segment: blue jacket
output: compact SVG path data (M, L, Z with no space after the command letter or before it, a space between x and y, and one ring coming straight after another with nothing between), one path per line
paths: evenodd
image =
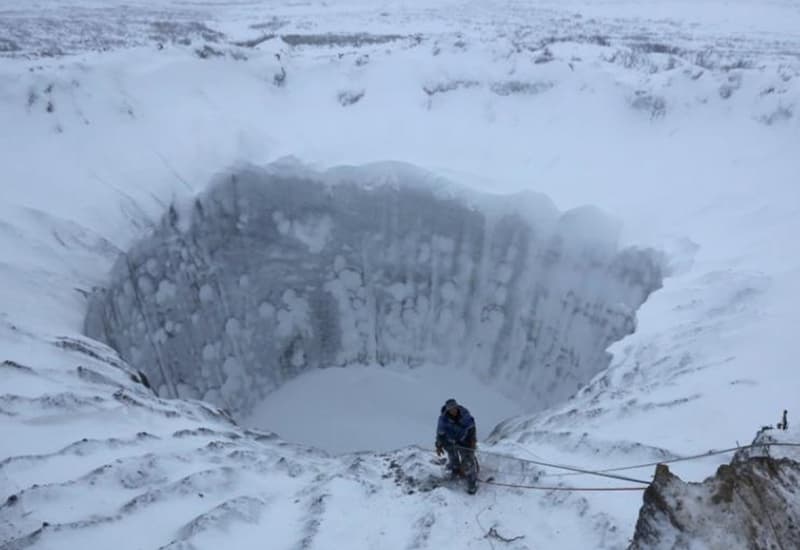
M476 439L476 431L475 422L468 410L465 407L458 405L459 414L455 419L445 412L443 407L438 420L436 445L443 445L454 444L468 446Z

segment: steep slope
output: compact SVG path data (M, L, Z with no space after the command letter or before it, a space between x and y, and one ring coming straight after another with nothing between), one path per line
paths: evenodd
M533 501L524 493L486 491L473 498L455 486L440 486L441 466L431 461L432 453L413 448L387 453L367 453L330 457L320 451L285 443L273 434L241 429L219 411L199 402L159 399L106 348L86 340L60 339L52 342L5 327L3 331L3 353L20 361L7 360L1 365L4 391L0 403L4 441L12 441L14 454L0 460L0 543L4 549L92 547L194 549L233 545L239 548L387 548L484 547L491 526L503 534L524 535L528 540L518 548L562 542L577 548L593 545L598 540L594 528L614 525L614 520L600 511L588 511L581 499L559 499L558 513L547 512L548 500ZM586 529L573 527L586 520Z

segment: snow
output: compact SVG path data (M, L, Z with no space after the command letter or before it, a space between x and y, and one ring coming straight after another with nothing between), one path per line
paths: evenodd
M483 392L438 384L455 364L377 370L375 363L307 372L279 386L264 407L281 403L286 438L308 394L337 400L324 405L352 419L352 394L325 391L319 384L351 386L360 372L385 402L398 402L397 384L423 403L397 427L427 447L440 402L453 395L475 411L483 435L498 416L513 415L481 444L481 449L596 468L651 461L748 442L758 427L776 422L785 407L795 419L800 284L796 237L800 232L799 10L795 2L709 1L432 2L238 3L92 2L0 2L0 351L0 524L0 543L31 547L212 548L218 546L296 548L486 548L489 526L508 536L524 535L517 548L621 548L629 541L641 499L638 493L565 494L484 487L474 498L447 487L421 492L407 481L441 474L428 453L412 446L382 454L339 425L337 442L372 451L336 456L237 426L214 407L191 399L221 403L223 384L231 395L249 388L240 363L231 363L222 346L199 344L199 358L222 363L227 381L203 393L181 380L178 400L161 399L130 378L137 374L108 348L81 336L90 291L106 286L117 255L157 229L170 204L175 204L183 233L194 202L216 180L243 163L262 165L291 155L315 174L336 166L400 160L474 189L485 209L495 206L485 193L536 192L552 201L509 199L539 221L588 204L621 223L593 224L601 243L620 230L621 244L657 247L666 253L671 275L637 312L636 332L609 348L614 355L572 400L559 396L548 409L521 415L488 378ZM253 317L281 320L285 331L302 330L303 294L277 294L273 300L253 300ZM335 224L287 216L280 225L311 256L329 247ZM169 268L150 264L141 285L153 303L169 304L183 289L167 283ZM674 473L699 482L728 457L675 464ZM541 481L574 485L615 483L546 471ZM334 258L343 289L359 285L359 275ZM211 306L222 299L213 282L198 290L199 301ZM252 48L233 45L266 32L282 35ZM259 285L252 276L244 286L238 272L234 285L244 294ZM440 196L467 194L427 180ZM183 325L174 322L158 334L162 341ZM210 380L216 370L194 366ZM231 333L249 330L240 318ZM498 284L510 275L498 267ZM401 297L409 288L389 285ZM652 467L634 471L647 479Z
M360 451L388 451L412 445L431 449L435 438L435 422L443 402L442 396L453 394L478 420L479 440L501 421L524 412L520 404L500 394L470 372L451 365L427 365L411 368L406 365L357 365L344 368L331 367L309 371L287 382L256 406L251 414L243 421L243 425L272 431L289 441L304 443L336 453ZM350 427L345 435L341 430L342 426Z

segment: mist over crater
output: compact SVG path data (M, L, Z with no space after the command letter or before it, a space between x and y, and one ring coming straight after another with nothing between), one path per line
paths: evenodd
M608 345L635 331L637 308L662 284L662 255L650 249L618 248L616 224L591 207L559 213L547 198L531 193L503 196L472 192L409 166L392 163L317 172L288 163L264 168L245 166L221 175L190 204L173 205L156 228L116 261L106 288L92 295L85 323L85 333L114 347L127 362L145 373L160 396L204 399L244 418L272 392L299 375L317 368L445 365L462 369L530 410L539 410L565 399L609 364Z

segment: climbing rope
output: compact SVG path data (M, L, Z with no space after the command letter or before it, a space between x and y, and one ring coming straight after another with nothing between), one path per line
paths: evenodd
M594 470L590 470L567 465L546 462L529 459L523 459L510 455L488 451L476 451L485 454L525 463L533 464L538 466L549 467L559 469L567 470L571 472L609 478L619 480L649 485L650 481L612 474Z
M718 450L710 450L704 453L651 462L603 469L596 471L605 473L638 469L648 467L652 467L661 464L669 464L693 460L725 454L750 447L752 446L741 446ZM549 477L563 477L582 474L578 472L569 472L558 474L544 474Z
M644 491L647 487L577 487L549 486L544 486L520 484L514 484L498 482L490 479L478 479L481 483L503 487L533 490L560 491L573 492L602 492L606 491L610 492L629 491Z
M632 465L595 470L596 472L605 473L630 470L656 466L660 464L669 464L700 459L753 448L776 447L800 447L800 443L787 443L776 442L772 443L760 443L734 447L718 450L710 450L704 453L701 453L669 459ZM562 477L578 475L583 475L583 472L568 472L559 474L543 474L548 477Z
M699 459L744 450L757 448L762 449L773 447L800 447L800 443L765 442L738 446L720 450L712 450L702 453L659 461L597 470L591 470L572 466L522 458L511 455L489 451L475 451L481 454L498 457L523 463L527 463L545 467L567 470L567 473L559 474L543 474L549 477L554 477L574 475L593 475L648 485L652 482L611 474L609 472L621 471ZM574 492L606 492L643 491L647 487L571 487L505 483L496 481L491 477L478 480L485 484L520 489ZM470 450L475 450L470 448L461 447Z

